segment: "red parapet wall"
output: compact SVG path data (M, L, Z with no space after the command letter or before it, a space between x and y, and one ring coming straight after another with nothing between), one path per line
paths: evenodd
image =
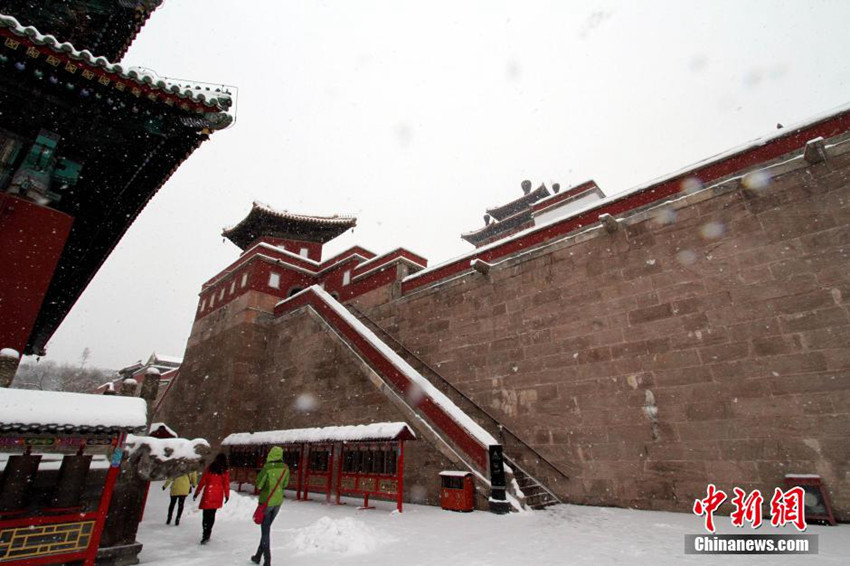
M371 368L405 395L413 393L415 386L411 379L392 363L385 353L376 347L330 305L312 289L307 290L279 304L275 309L275 316L280 316L306 306L310 307L345 340ZM436 403L429 396L425 395L415 409L427 418L430 423L441 431L483 471L488 469L489 447L483 445L454 419L451 415Z
M601 214L617 216L647 205L660 202L672 196L683 192L682 183L685 179L696 178L703 184L707 185L734 174L802 149L808 141L818 137L828 138L850 131L850 111L844 111L803 126L791 129L785 134L702 163L615 200L606 202L591 210L542 227L523 236L508 240L501 244L495 244L478 253L471 254L434 270L407 279L402 285L402 292L406 294L424 286L436 283L470 269L470 261L477 259L492 263L517 252L524 251L587 226L598 223Z
M0 194L0 348L12 348L23 353L42 305L43 300L70 232L73 218L65 214L7 194Z

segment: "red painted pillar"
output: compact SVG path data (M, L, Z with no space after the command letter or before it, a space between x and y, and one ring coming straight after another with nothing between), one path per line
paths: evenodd
M333 484L334 456L334 445L331 446L329 453L329 459L327 472L328 474L328 482L326 496L326 503L330 503L331 499L331 493Z
M337 466L336 489L336 504L339 505L341 504L341 484L342 470L344 458L344 445L340 443L340 450L339 461Z
M309 500L308 494L309 476L309 444L302 444L301 457L302 466L301 471L300 478L304 477L301 482L301 500L305 501Z
M111 500L112 495L120 469L120 465L123 454L126 433L121 433L116 441L116 447L112 457L97 512L97 519L94 527L84 563L84 566L94 566L100 540Z
M148 481L145 489L145 493L143 499L141 507L139 519L140 524L143 520L144 512L145 510L150 488L150 481Z
M398 491L397 498L397 509L400 514L403 509L403 479L404 475L403 471L404 455L404 440L399 440L399 456L397 464Z
M71 229L73 218L66 214L7 193L0 192L0 284L0 304L2 308L0 315L0 349L11 348L23 354Z

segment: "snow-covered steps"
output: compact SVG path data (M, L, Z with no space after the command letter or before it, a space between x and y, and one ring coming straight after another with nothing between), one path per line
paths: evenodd
M527 473L514 462L507 458L506 459L512 470L518 488L517 492L522 494L522 500L525 506L531 509L539 510L563 502L544 485Z
M411 425L452 461L472 471L483 485L490 489L490 499L498 499L499 490L493 488L495 478L501 485L502 468L500 442L394 351L341 304L319 286L313 286L275 305L274 315L279 317L304 308L310 309L380 380L379 388L396 407L403 412ZM494 461L491 452L500 456Z
M566 487L567 475L521 439L486 410L454 386L432 367L407 348L403 344L357 307L349 304L347 309L377 337L407 363L438 389L479 425L499 440L503 447L508 477L508 492L522 504L531 509L541 509L547 506L561 502L560 498L541 482L530 475L527 469L541 470L548 481Z

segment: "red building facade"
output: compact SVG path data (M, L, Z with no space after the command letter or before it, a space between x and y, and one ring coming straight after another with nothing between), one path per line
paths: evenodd
M355 217L341 216L325 217L304 215L275 210L255 201L249 214L237 225L223 231L222 235L242 249L240 257L223 271L205 283L201 290L196 317L196 322L251 291L259 292L273 298L285 299L313 285L319 285L334 296L342 300L357 296L395 280L398 269L412 273L427 267L427 260L408 250L399 248L379 256L359 246L355 246L328 259L322 260L323 245L356 225Z

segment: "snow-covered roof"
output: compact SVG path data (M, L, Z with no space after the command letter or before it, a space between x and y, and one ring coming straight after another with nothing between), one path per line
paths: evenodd
M64 55L70 58L124 79L129 79L163 94L214 107L223 111L230 109L233 101L232 96L226 86L210 87L184 81L179 82L159 76L151 70L125 66L109 62L105 57L97 57L87 50L79 51L69 43L60 41L52 35L44 35L32 26L23 26L12 16L0 14L0 28L7 28L15 35L27 39L37 45L47 47L56 53Z
M157 354L155 351L148 360L148 364L152 365L161 364L178 365L182 364L182 357L172 356Z
M452 471L446 470L439 473L440 476L449 477L462 477L471 476L473 472L465 471Z
M320 216L292 213L286 210L277 210L261 202L254 201L251 210L246 217L234 226L223 229L222 235L244 250L262 236L268 236L284 238L293 238L324 243L338 236L356 225L356 217L347 215Z
M149 432L152 433L160 429L161 428L171 435L175 438L179 436L175 431L162 422L155 422L150 425Z
M237 433L229 435L222 442L222 446L247 445L289 444L302 443L331 442L384 441L399 439L414 439L415 435L413 431L406 423L400 422L378 423L365 425L337 426L243 433Z
M0 431L40 432L67 432L88 431L131 430L146 426L147 417L145 401L139 398L87 394L64 392L41 391L1 388L0 393Z
M281 218L302 221L325 224L347 224L357 220L354 216L344 215L322 216L298 214L299 213L292 213L287 210L280 211L266 204L259 201L254 201L253 206L266 212L272 214Z

